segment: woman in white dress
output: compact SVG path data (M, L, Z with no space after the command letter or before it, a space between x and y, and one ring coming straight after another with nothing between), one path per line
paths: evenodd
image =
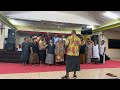
M93 45L93 58L97 60L98 61L100 61L99 48L99 47L96 41L95 41Z

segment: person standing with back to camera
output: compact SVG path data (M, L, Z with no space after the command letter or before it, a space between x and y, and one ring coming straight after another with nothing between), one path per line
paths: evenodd
M76 71L80 71L80 63L79 54L79 50L81 43L81 41L79 37L77 36L76 35L76 31L74 30L73 29L71 34L73 34L69 36L66 41L67 56L66 61L66 75L60 78L64 79L68 79L69 77L69 72L75 71L74 72L73 78L77 78Z

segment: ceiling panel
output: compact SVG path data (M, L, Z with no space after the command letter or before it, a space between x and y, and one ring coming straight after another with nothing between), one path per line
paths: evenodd
M35 21L41 21L41 19L42 18L43 18L42 20L49 21L49 22L50 23L45 25L48 26L53 25L50 27L55 26L55 27L57 26L64 27L68 26L66 27L70 26L69 27L75 26L75 24L85 25L83 24L90 25L102 25L106 23L111 21L113 19L108 18L104 16L103 17L103 13L106 11L1 11L5 16L9 16L10 17L22 19L26 20L30 20L28 19ZM110 11L113 13L118 14L116 15L120 16L120 11ZM71 23L72 24L67 24L67 23ZM41 13L42 12L44 13ZM62 25L63 24L65 25ZM76 26L77 28L77 25Z
M25 11L27 12L21 11L22 12L16 11L2 11L2 13L6 16L10 16L8 17L23 19L40 21L41 20L46 20L50 21L63 22L69 23L80 24L95 25L99 25L99 23L93 18L91 18L84 14L84 12L79 11L63 12L65 11L60 12L62 11ZM87 16L85 17L82 16ZM87 17L89 18L86 18Z
M114 19L111 19L107 17L106 17L102 14L106 12L104 11L61 11L67 13L75 14L90 20L93 21L94 21L102 25L103 24L104 24L113 20ZM118 15L119 17L120 15L120 11L109 11L111 12Z
M8 15L18 14L22 13L31 12L29 11L1 11L5 16Z

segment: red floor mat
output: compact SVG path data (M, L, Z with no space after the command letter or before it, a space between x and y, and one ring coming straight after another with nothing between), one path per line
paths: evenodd
M0 63L0 74L4 74L17 73L22 73L37 72L43 72L58 71L65 71L65 67L66 69L65 65L61 65L57 66L53 65L55 66L40 65L42 66L33 66L27 65L29 66L23 66L22 64L8 63ZM108 62L107 60L105 64L81 64L81 69L90 69L105 68L120 68L120 62L118 61L109 60Z

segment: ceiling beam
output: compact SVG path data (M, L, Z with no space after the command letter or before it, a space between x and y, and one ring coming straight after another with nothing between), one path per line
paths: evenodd
M17 28L6 19L4 15L2 15L1 11L0 14L0 21L1 21L5 24L12 29L17 30Z
M114 28L120 27L120 19L115 19L117 20L114 20L110 22L108 22L108 23L103 25L99 27L94 29L93 32L97 32L106 30Z

